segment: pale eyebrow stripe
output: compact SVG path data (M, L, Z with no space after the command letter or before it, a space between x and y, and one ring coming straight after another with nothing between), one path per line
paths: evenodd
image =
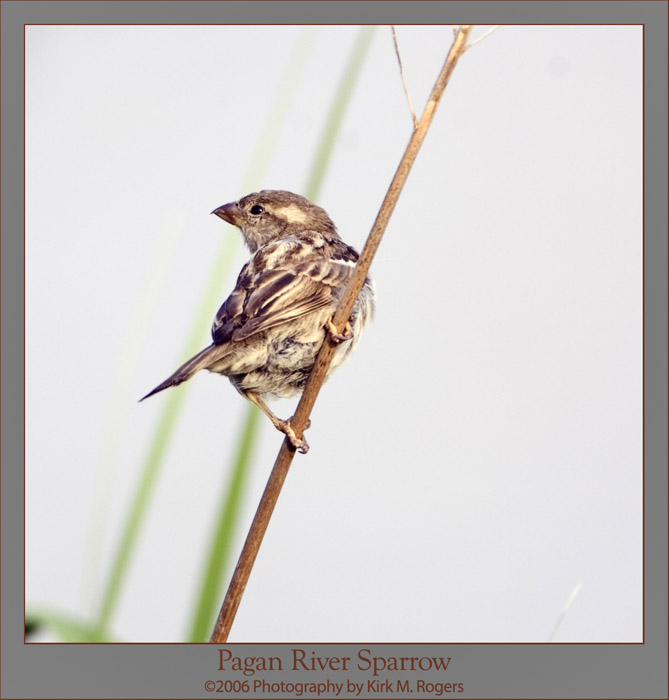
M298 223L307 222L308 216L306 212L295 204L292 204L274 209L274 213L287 221L291 223Z

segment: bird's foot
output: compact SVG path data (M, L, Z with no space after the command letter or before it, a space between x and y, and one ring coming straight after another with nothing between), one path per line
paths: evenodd
M332 342L338 344L344 341L352 339L354 334L353 333L349 322L346 323L343 334L342 335L334 324L330 318L325 325L326 330Z
M304 437L298 438L290 422L290 420L281 420L279 419L276 425L277 429L284 433L290 443L296 450L302 454L306 454L309 449L309 445ZM305 427L305 430L309 428L311 424L310 419Z
M259 395L254 392L247 390L242 390L243 395L249 400L254 403L265 413L277 430L285 434L291 445L298 451L303 454L307 453L309 449L307 441L303 438L298 438L291 424L294 416L287 420L280 419L272 412ZM311 421L307 420L305 430L310 427Z

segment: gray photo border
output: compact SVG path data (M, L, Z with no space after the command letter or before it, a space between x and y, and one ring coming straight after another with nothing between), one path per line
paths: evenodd
M491 644L405 645L399 644L299 645L306 650L317 649L320 655L354 656L360 648L370 648L376 656L451 656L458 665L452 680L465 683L464 698L667 698L667 207L667 1L567 2L516 1L446 2L280 2L161 1L119 2L1 1L1 31L2 145L1 217L2 237L2 385L2 479L1 698L151 698L232 697L241 695L205 692L205 679L218 677L218 648L205 645L165 644L130 644L106 645L25 644L23 635L24 585L24 473L24 357L23 96L24 24L206 24L210 23L315 24L421 24L470 22L484 24L645 24L645 408L645 642L641 644ZM279 645L228 645L239 656L277 655Z

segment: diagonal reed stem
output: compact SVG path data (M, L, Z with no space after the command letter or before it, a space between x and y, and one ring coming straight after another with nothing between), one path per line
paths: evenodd
M459 58L466 49L467 41L473 25L463 25L458 31L419 122L410 139L381 207L357 264L351 281L333 318L336 327L343 328L350 315L403 187L430 125L447 84ZM226 642L268 524L294 456L295 451L286 438L281 447L248 534L210 640L213 644ZM291 423L297 435L301 436L322 385L336 346L331 342L325 342L318 355L303 394Z

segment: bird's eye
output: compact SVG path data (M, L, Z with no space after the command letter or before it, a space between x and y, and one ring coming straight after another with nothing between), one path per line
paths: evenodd
M250 213L254 215L260 215L264 210L264 209L261 205L257 204L253 206L252 206L250 210Z

